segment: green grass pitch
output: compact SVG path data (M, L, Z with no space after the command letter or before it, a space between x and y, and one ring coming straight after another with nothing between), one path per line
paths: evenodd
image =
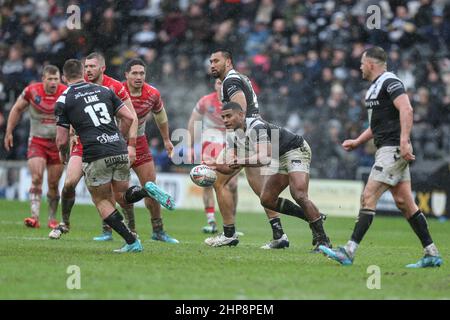
M136 209L137 226L144 248L143 253L118 255L111 251L122 246L122 241L116 233L112 242L100 243L90 240L100 232L100 220L93 206L75 205L72 215L72 231L59 240L49 240L45 204L41 208L41 229L26 229L22 222L28 213L28 203L0 201L0 299L251 299L450 299L450 224L430 219L429 223L432 235L444 259L442 268L414 270L403 268L406 264L415 262L423 255L420 243L405 220L401 218L377 217L361 246L353 266L343 267L321 255L309 253L311 237L307 224L300 220L290 217L281 218L284 228L289 237L291 247L284 250L263 250L258 248L271 238L271 229L264 214L238 214L237 229L245 233L237 247L209 248L203 242L206 236L200 232L205 222L204 214L199 211L178 210L173 212L163 211L165 228L173 236L180 240L181 244L167 244L150 240L150 226L148 213L142 208ZM341 245L349 238L355 219L329 217L324 226L335 245ZM66 285L68 277L67 268L71 265L79 266L81 274L81 289L69 290ZM367 279L371 276L366 269L373 264L380 267L381 289L367 289Z

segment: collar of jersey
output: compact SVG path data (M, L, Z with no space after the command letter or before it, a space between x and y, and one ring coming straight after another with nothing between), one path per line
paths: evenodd
M71 84L68 86L74 86L85 83L87 82L85 80L81 80L83 81L79 81Z
M382 73L376 78L372 81L372 84L376 82L381 76L387 72L389 71L385 71Z
M225 78L231 73L233 73L231 72L238 73L234 70L236 69L232 69L230 70L229 70L227 74L226 73Z

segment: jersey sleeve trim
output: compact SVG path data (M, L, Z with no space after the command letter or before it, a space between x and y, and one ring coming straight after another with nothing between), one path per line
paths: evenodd
M117 107L114 114L117 114L118 111L125 106L127 106L123 103Z
M69 129L70 128L70 124L62 123L56 123L56 125L64 128Z

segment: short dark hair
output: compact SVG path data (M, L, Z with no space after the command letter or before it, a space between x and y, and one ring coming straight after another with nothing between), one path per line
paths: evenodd
M125 71L128 72L130 72L131 68L136 65L140 65L144 67L144 69L146 69L146 65L144 61L142 59L138 58L133 58L127 62Z
M51 64L47 65L43 68L42 75L45 76L47 74L54 75L60 72L58 67L54 65L49 65Z
M83 78L83 65L80 60L74 59L68 59L64 64L63 69L63 73L65 77L69 80L80 78Z
M243 111L243 110L240 104L236 102L231 101L224 104L221 109L222 111L227 110L232 110Z
M365 50L364 52L366 56L366 57L370 58L375 59L383 63L386 63L387 61L387 55L383 48L382 48L378 46L375 46Z
M233 56L231 51L227 49L221 48L219 48L215 50L211 53L213 54L214 53L221 52L226 59L230 59L233 64Z
M101 65L105 65L105 59L103 55L99 52L93 52L89 54L85 59L97 59L100 63Z

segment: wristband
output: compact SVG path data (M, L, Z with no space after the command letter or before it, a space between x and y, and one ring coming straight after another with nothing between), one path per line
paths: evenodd
M136 147L136 137L132 138L129 138L128 141L128 146Z

